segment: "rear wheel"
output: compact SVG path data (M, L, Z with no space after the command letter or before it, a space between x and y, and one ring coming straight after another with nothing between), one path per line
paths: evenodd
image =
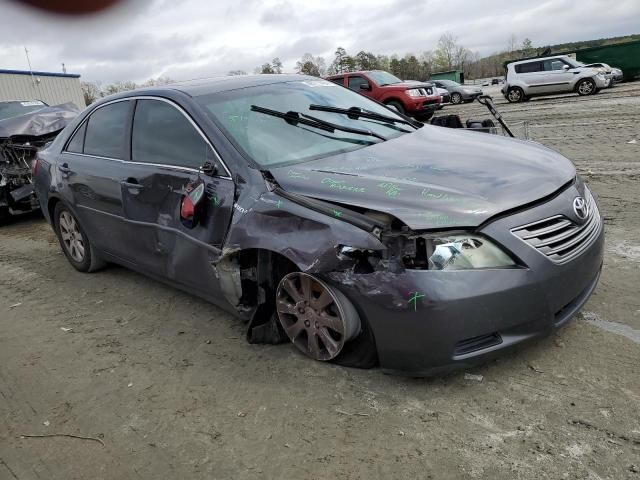
M398 112L404 115L406 112L401 102L394 100L386 102L386 105L390 107L394 107Z
M301 272L292 272L283 277L278 286L276 293L276 308L279 320L285 332L294 345L309 357L319 361L327 361L337 359L349 341L358 337L362 330L362 324L355 308L342 292L311 275Z
M515 103L523 101L525 97L522 89L518 87L512 87L508 89L507 94L507 100L511 103Z
M68 260L75 269L82 272L90 272L96 270L105 264L96 256L88 238L81 227L77 219L73 214L62 202L58 202L54 212L55 230L64 253Z
M454 92L451 96L451 103L456 105L462 103L463 101L462 95L460 93L456 92Z
M580 81L576 86L576 90L579 95L584 96L595 94L597 89L594 80L587 78Z

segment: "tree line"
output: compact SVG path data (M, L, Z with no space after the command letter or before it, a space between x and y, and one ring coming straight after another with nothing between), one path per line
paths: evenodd
M400 78L423 81L428 79L432 73L453 70L463 70L467 78L484 78L503 75L503 61L533 55L536 51L531 40L526 38L520 43L515 35L509 36L506 50L482 58L478 52L473 52L459 43L457 37L448 32L440 37L437 46L434 50L427 50L417 54L411 53L400 56L396 54L386 55L362 50L351 56L343 47L337 47L328 67L324 58L306 52L296 64L296 73L319 76L362 70L385 70ZM282 73L282 63L277 57L270 61L256 68L253 73ZM228 74L245 74L245 71L233 71Z
M297 73L320 77L333 74L362 70L385 70L404 80L413 80L424 81L429 79L432 73L457 69L464 71L466 79L495 77L503 75L503 63L507 60L534 55L537 51L530 39L526 38L520 42L513 33L508 39L506 49L483 58L476 52L471 51L459 43L457 37L447 32L440 37L437 46L434 50L427 50L417 54L411 53L400 56L396 54L386 55L363 50L351 55L342 47L338 47L329 63L321 56L315 56L310 53L304 53L296 63L295 69ZM167 77L159 77L140 84L130 81L120 81L104 85L97 82L81 82L86 106L104 96L141 87L166 85L175 81ZM283 74L283 63L276 57L255 68L254 74ZM227 75L247 75L245 70L231 70Z

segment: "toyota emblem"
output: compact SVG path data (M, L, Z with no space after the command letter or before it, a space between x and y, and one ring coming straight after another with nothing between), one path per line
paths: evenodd
M584 220L587 218L589 211L588 206L586 200L582 197L576 197L573 201L573 208L576 215L580 220Z

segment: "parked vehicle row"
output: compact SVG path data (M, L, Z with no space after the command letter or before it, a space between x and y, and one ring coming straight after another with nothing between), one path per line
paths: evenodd
M275 343L286 340L310 358L359 367L381 366L385 371L421 376L469 365L551 332L568 322L587 300L597 284L602 264L604 231L597 203L569 160L541 145L490 135L424 125L401 115L390 101L405 102L421 114L435 91L376 72L357 72L327 80L297 75L237 76L141 89L104 98L87 108L48 147L39 152L33 166L37 197L69 263L80 272L90 272L110 261L159 279L213 302L248 322L248 341ZM387 106L335 84L374 96L383 91Z

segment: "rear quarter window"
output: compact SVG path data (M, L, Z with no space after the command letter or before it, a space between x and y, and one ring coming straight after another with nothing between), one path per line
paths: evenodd
M529 62L521 64L515 66L516 73L530 73L543 71L543 66L542 62Z

